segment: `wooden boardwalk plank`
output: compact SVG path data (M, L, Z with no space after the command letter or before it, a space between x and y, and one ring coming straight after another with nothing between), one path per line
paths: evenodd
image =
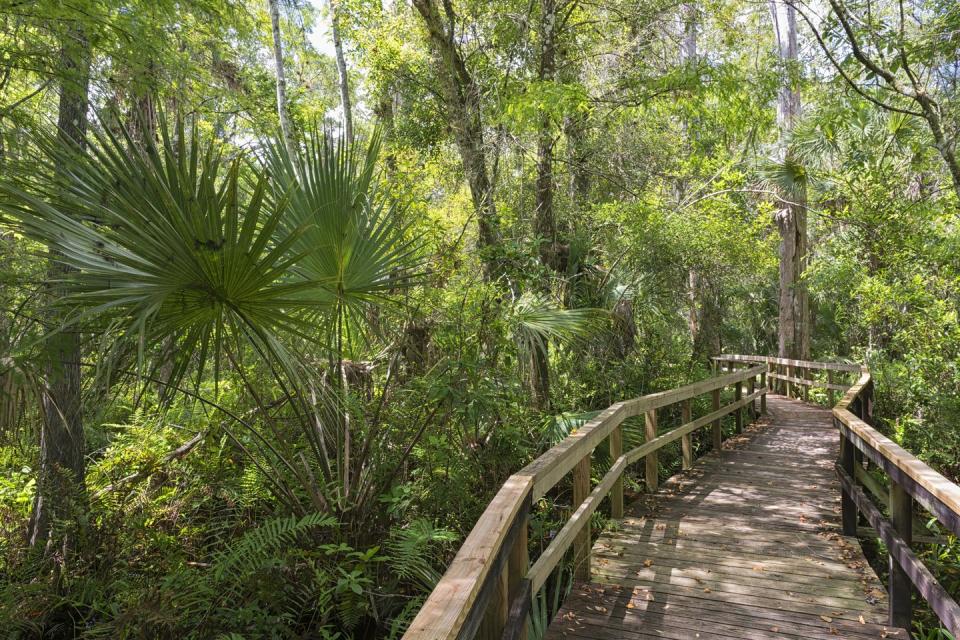
M700 461L691 470L669 480L658 493L641 498L631 505L617 530L605 533L596 541L590 584L577 584L548 629L547 639L584 638L642 640L649 638L738 638L754 640L773 638L909 638L907 631L886 627L886 594L856 540L840 536L839 487L833 468L839 440L828 410L773 395L768 396L769 416Z

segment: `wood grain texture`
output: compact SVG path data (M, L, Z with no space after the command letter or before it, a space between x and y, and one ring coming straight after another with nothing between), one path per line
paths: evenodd
M819 369L859 373L862 369L862 365L851 363L846 363L811 361L798 360L768 356L729 354L718 355L712 359L719 362L767 363L784 366L799 367L806 367Z
M621 456L614 463L595 488L580 503L578 507L526 574L535 593L546 581L550 574L576 539L585 532L589 535L590 518L617 480L621 477L627 463L626 456ZM583 578L589 578L589 560L588 559ZM578 557L575 552L575 566L578 562Z
M858 404L861 393L873 382L866 371L833 409L833 414L843 435L848 438L863 454L876 463L897 482L903 485L913 498L934 515L942 524L960 536L960 486L953 483L855 415L851 408Z
M845 470L838 468L838 476L845 492L852 500L888 548L891 560L903 571L903 577L908 584L912 583L951 633L960 635L960 606L940 584L912 550L902 534L890 523ZM904 495L896 498L891 495L891 501L905 501ZM904 614L902 610L898 613L895 606L891 612L892 616ZM891 586L902 590L905 585L893 583ZM908 605L909 601L896 603L900 607ZM906 514L900 513L900 519L905 519Z
M565 525L566 529L572 533L574 553L573 552L574 574L576 579L586 579L590 573L591 532L589 525L589 517L596 507L588 502L591 492L590 486L591 480L591 458L588 454L574 467L572 500L577 509ZM616 478L622 474L622 464L615 473ZM561 557L566 549L560 552ZM612 486L612 481L607 487Z
M451 639L457 638L473 612L473 608L488 577L498 569L497 564L501 557L502 547L517 519L529 504L529 498L533 483L532 477L514 475L506 482L488 506L477 525L470 533L438 585L430 595L404 635L408 640Z
M654 492L658 489L659 482L658 477L659 470L658 453L659 447L648 447L648 451L645 456L645 481L647 491ZM647 445L658 439L658 431L657 414L656 409L651 409L645 412L645 440Z
M772 394L767 400L768 416L696 463L692 469L668 480L659 493L644 497L629 507L619 530L603 534L594 545L591 582L577 584L548 630L548 639L577 638L675 638L749 638L908 638L906 631L887 626L887 594L863 556L857 540L839 535L839 484L832 470L837 457L839 440L829 411Z

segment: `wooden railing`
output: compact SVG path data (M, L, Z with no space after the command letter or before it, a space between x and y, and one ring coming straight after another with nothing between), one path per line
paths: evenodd
M807 361L765 356L725 354L712 359L721 369L723 365L732 366L738 364L754 365L765 364L768 369L767 378L770 390L784 395L809 401L809 389L815 387L826 389L829 406L834 406L836 397L835 392L845 393L854 382L851 380L843 381L853 373L859 375L863 367L857 364ZM821 374L820 378L814 377L816 373Z
M628 466L644 457L646 489L653 491L658 487L658 450L680 438L683 468L691 468L694 460L692 433L710 424L713 448L722 445L721 418L734 413L738 431L743 429L746 411L756 417L755 401L760 400L760 414L766 410L767 366L753 366L678 388L616 403L507 480L485 510L405 634L405 640L524 638L532 595L537 593L572 546L575 577L589 580L591 544L590 519L604 498L610 496L610 517L623 517L623 473ZM532 503L542 497L568 474L572 473L572 515L533 564L529 563L527 538L528 520ZM642 415L645 420L645 442L624 454L622 425L625 419ZM613 463L596 486L591 489L591 460L594 450L606 441ZM657 411L674 404L681 404L681 425L661 435L657 430ZM692 399L709 393L712 397L712 412L697 418L692 417ZM734 389L734 400L721 408L721 390L732 385Z
M960 637L960 606L947 592L911 548L915 503L923 507L954 535L960 536L960 488L872 427L873 382L869 371L865 370L833 410L834 420L840 434L841 453L837 468L842 490L842 526L845 535L857 535L858 513L862 514L888 550L889 576L888 580L890 625L910 629L912 616L912 594L914 587L954 637ZM887 496L883 496L883 482L864 469L863 458L885 474L888 480ZM865 492L864 487L874 494L890 514L886 517Z
M839 403L833 406L834 422L840 434L840 458L836 467L842 494L842 527L844 535L857 536L859 515L863 515L869 526L883 542L888 552L889 624L910 630L912 621L912 596L915 589L954 637L960 638L960 606L947 592L911 548L915 528L922 528L922 522L915 512L915 505L921 506L954 535L960 536L960 488L875 429L873 425L873 380L868 369L859 365L802 361L760 356L725 355L714 359L717 363L751 365L764 362L770 369L767 379L783 393L791 394L791 385L820 386L830 391L846 391ZM835 383L831 372L858 373L858 378L846 387ZM806 377L812 372L828 372L826 382ZM867 469L870 464L886 476L886 482ZM890 514L886 517L870 495Z

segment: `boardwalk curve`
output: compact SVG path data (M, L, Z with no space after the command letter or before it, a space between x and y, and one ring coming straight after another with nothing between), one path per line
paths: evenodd
M781 396L768 395L768 416L700 461L692 469L671 479L659 492L631 504L618 528L599 537L593 548L590 582L577 584L549 628L547 638L673 638L679 640L694 638L910 638L905 630L888 627L887 594L864 557L857 539L841 535L840 492L834 466L840 447L830 411Z

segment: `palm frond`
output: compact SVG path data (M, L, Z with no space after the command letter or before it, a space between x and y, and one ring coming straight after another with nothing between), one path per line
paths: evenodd
M307 314L330 304L306 277L297 277L294 268L304 257L295 248L303 229L286 224L283 200L266 201L267 183L263 176L246 176L242 158L224 159L220 143L202 138L195 126L188 134L180 120L173 136L161 118L162 142L144 152L138 151L125 132L118 135L99 128L84 148L71 147L55 136L36 134L46 173L24 184L0 183L0 210L16 218L25 233L50 247L53 256L66 267L64 303L73 307L72 322L97 323L136 339L142 366L145 351L166 339L174 338L172 385L176 385L194 364L199 379L209 355L222 353L231 332L255 342L260 351L294 366L277 339L280 334L310 335Z
M420 272L419 241L409 233L398 208L378 187L376 167L381 145L379 133L374 134L365 148L322 135L314 126L296 148L293 156L280 139L265 142L265 163L274 183L271 198L288 200L282 224L288 234L298 235L291 247L305 257L296 267L305 279L317 284L320 294L329 305L318 318L329 334L364 328L369 306L395 302L397 291L416 282Z
M523 294L514 304L508 319L511 332L522 351L531 352L537 349L543 349L547 341L553 339L563 343L572 343L587 338L602 327L601 322L607 315L603 310L593 308L563 309L545 297L528 294Z
M778 192L788 199L794 199L807 188L809 180L809 173L807 165L798 157L792 154L787 154L783 159L769 159L759 165L757 172L762 183L768 188Z

